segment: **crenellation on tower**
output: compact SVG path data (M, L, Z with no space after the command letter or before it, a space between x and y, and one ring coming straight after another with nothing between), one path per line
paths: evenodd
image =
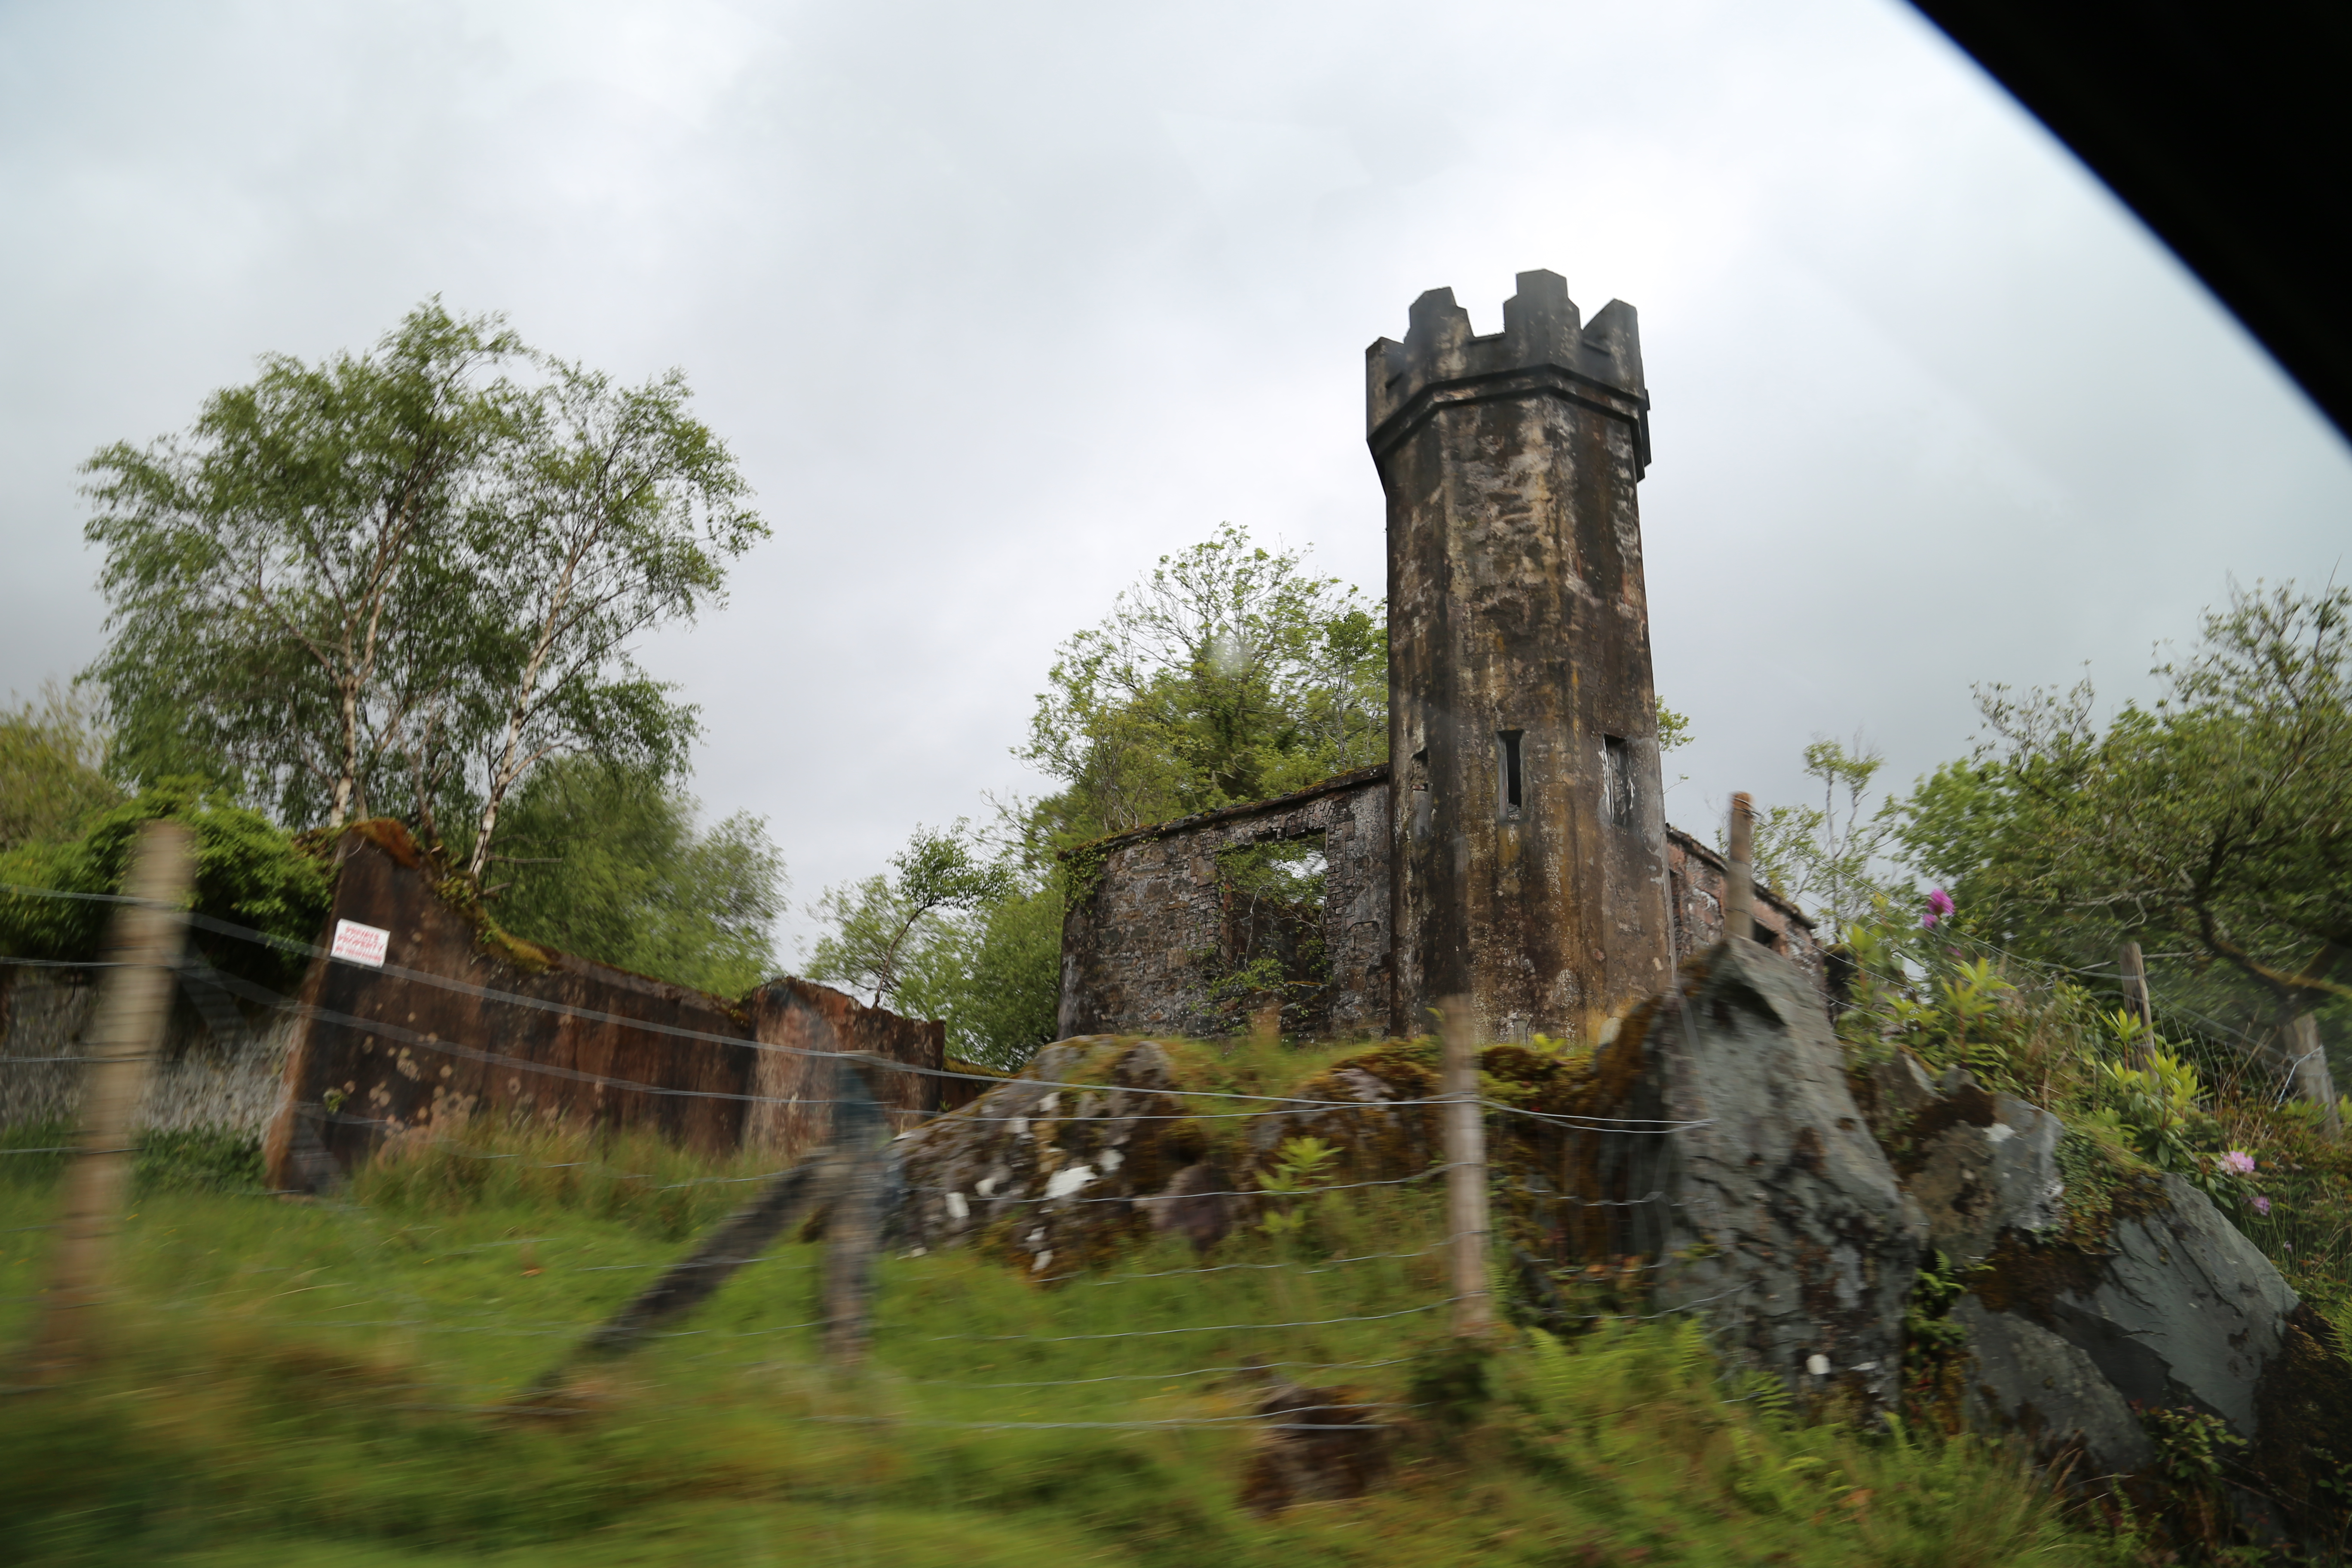
M1647 466L1649 403L1642 369L1636 313L1632 306L1613 300L1585 325L1561 276L1541 269L1517 274L1517 292L1504 304L1504 331L1477 336L1450 288L1427 290L1411 307L1404 340L1377 339L1367 350L1368 434L1376 457L1442 405L1540 394L1575 403L1625 423L1633 432L1637 477Z

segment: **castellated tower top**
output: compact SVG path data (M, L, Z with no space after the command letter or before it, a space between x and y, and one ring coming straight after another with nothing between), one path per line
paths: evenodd
M1472 333L1467 311L1456 304L1451 289L1429 289L1412 304L1404 342L1379 338L1367 350L1368 438L1376 458L1399 443L1442 405L1548 395L1626 422L1633 427L1637 477L1645 472L1650 452L1647 396L1640 353L1636 312L1632 306L1613 300L1585 325L1561 276L1545 269L1518 273L1516 296L1504 303L1504 331L1482 337Z

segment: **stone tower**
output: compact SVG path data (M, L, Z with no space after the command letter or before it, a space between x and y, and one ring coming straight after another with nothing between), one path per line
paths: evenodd
M1521 272L1499 334L1477 337L1448 289L1426 292L1413 304L1404 342L1376 341L1367 353L1368 441L1388 498L1393 1028L1423 1034L1440 998L1468 994L1486 1039L1522 1037L1528 1031L1589 1037L1613 1011L1666 986L1671 961L1664 810L1635 487L1649 459L1647 406L1634 310L1613 300L1585 327L1559 275Z

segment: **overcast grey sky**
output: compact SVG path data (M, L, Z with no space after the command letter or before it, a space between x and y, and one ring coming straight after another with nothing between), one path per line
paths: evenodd
M1669 815L1698 831L1732 788L1794 798L1807 738L1865 729L1904 781L1969 744L1972 681L2066 682L2086 659L2109 692L2141 689L2152 642L2186 636L2231 578L2326 578L2344 555L2352 469L2344 444L2233 321L2064 151L1910 9L1879 0L1756 4L732 5L729 4L0 4L0 687L26 693L87 663L102 638L74 469L100 443L172 431L265 349L313 357L369 343L423 296L506 313L531 342L632 377L680 364L746 465L776 534L740 567L732 606L649 650L710 721L695 785L711 809L766 815L803 897L878 866L913 825L980 810L982 790L1037 786L1010 757L1055 645L1155 559L1234 521L1377 591L1382 580L1381 499L1362 440L1361 352L1427 287L1450 286L1486 332L1520 268L1559 270L1588 316L1614 296L1640 310L1656 452L1642 497L1659 689L1696 721Z

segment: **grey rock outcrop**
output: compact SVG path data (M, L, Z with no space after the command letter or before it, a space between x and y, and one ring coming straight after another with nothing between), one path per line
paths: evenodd
M1661 1131L1606 1133L1596 1163L1599 1190L1620 1203L1658 1194L1655 1204L1622 1212L1654 1215L1646 1237L1630 1231L1619 1239L1666 1260L1654 1293L1656 1310L1696 1310L1726 1352L1814 1392L1840 1384L1883 1401L1896 1388L1902 1353L1902 1319L1928 1228L1864 1122L1846 1084L1843 1058L1818 993L1790 963L1749 941L1719 942L1686 965L1676 990L1632 1015L1595 1068L1631 1086L1618 1116L1650 1120Z
M2062 1224L2064 1186L2055 1155L2064 1129L2057 1118L2013 1097L1985 1092L1963 1069L1946 1075L1943 1098L1917 1110L1909 1133L1916 1164L1904 1185L1929 1221L1929 1245L1957 1264L1974 1266L1990 1256L2005 1230L2038 1234Z
M1426 1174L1442 1168L1431 1071L1411 1058L1376 1047L1295 1087L1302 1103L1293 1111L1255 1104L1238 1121L1223 1103L1189 1099L1178 1091L1175 1063L1162 1044L1098 1035L1059 1042L1042 1050L1019 1079L1002 1083L971 1104L902 1135L894 1145L905 1173L906 1203L893 1230L906 1244L930 1248L980 1244L1047 1280L1079 1271L1156 1234L1181 1236L1204 1251L1250 1218L1258 1206L1257 1182L1288 1137L1319 1136L1339 1152L1339 1180L1385 1180Z
M2188 1408L2223 1417L2242 1438L2260 1437L2263 1379L2282 1359L2287 1323L2300 1301L2273 1267L2193 1185L2168 1174L2155 1204L2113 1225L2101 1255L2013 1237L1994 1256L1989 1275L1954 1311L1970 1328L1970 1394L1990 1414L2045 1441L2078 1436L2092 1464L2107 1471L2130 1470L2147 1463L2147 1449L2114 1435L2111 1405ZM2010 1346L2063 1342L2067 1374L2053 1374L2052 1354L2020 1356ZM2094 1370L2105 1393L2084 1387L2072 1374L2083 1365Z
M1159 1044L1096 1037L1062 1042L1042 1050L1021 1079L998 1086L970 1105L902 1135L894 1145L905 1173L906 1197L895 1232L906 1243L928 1248L984 1244L1041 1279L1061 1278L1158 1230L1174 1230L1205 1247L1227 1231L1234 1219L1234 1177L1207 1157L1206 1137L1175 1094L1171 1058Z
M2127 1402L2081 1348L2026 1318L1987 1309L1977 1296L1968 1295L1956 1303L1950 1316L1967 1333L1962 1406L1970 1426L1979 1431L2020 1433L2038 1449L2050 1454L2079 1450L2087 1465L2079 1479L2138 1471L2155 1461L2155 1449Z
M2117 1215L2100 1237L2067 1233L2066 1192L2057 1155L2066 1131L2057 1117L2008 1095L1988 1092L1962 1069L1948 1071L1923 1099L1917 1065L1904 1058L1874 1073L1883 1131L1892 1131L1906 1191L1928 1220L1930 1243L1956 1266L1977 1270L1950 1316L1964 1331L1960 1400L1971 1426L2022 1435L2044 1456L2066 1455L2078 1479L2142 1471L2158 1455L2133 1406L2190 1409L2222 1417L2242 1438L2261 1437L2264 1379L2279 1369L2297 1298L2270 1262L2193 1184L2169 1174L2117 1194Z

